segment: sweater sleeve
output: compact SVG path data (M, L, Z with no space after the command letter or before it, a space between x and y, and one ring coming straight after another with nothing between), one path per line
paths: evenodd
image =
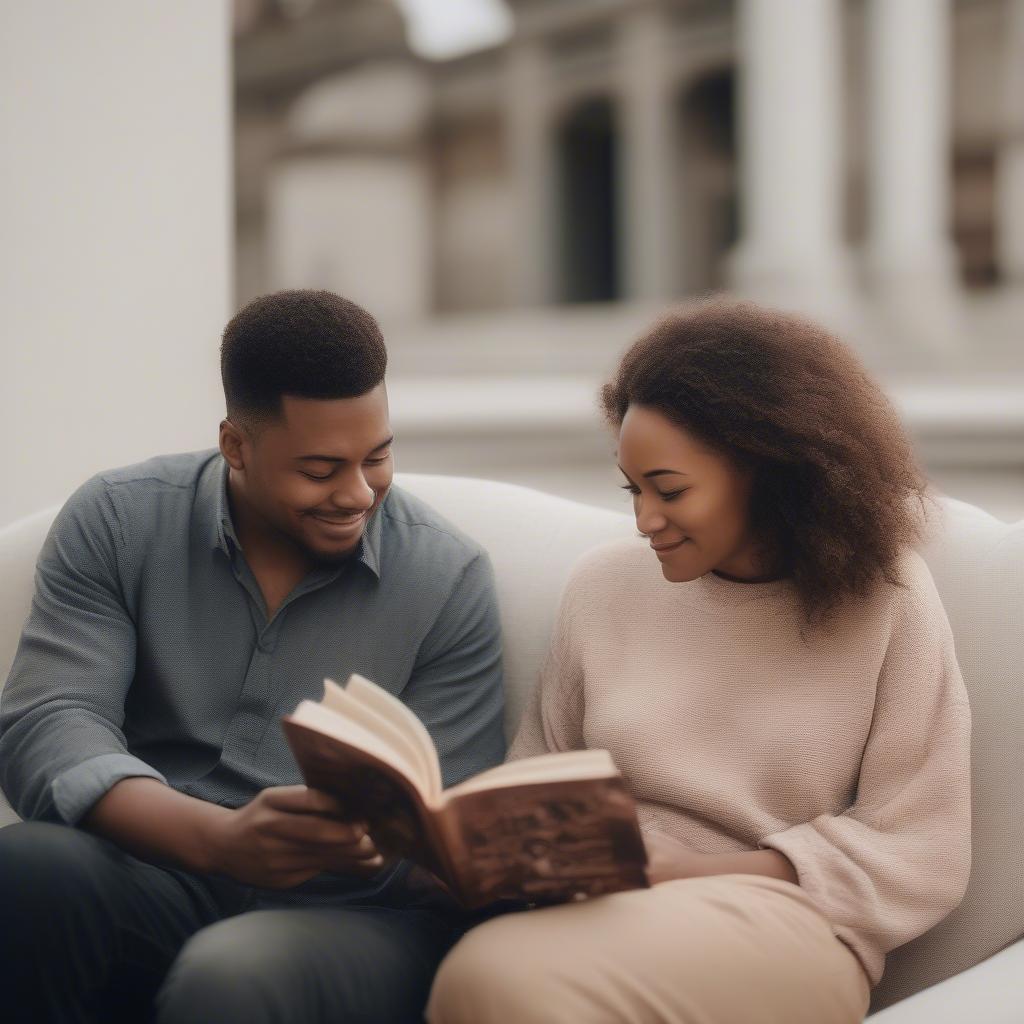
M825 814L762 839L760 846L780 851L795 865L801 885L833 925L834 933L858 955L874 985L881 978L886 953L925 932L952 911L964 896L970 868L970 713L948 621L930 576L922 561L912 572L907 588L895 593L890 640L878 679L873 719L863 754L854 804L839 814Z
M564 591L553 631L551 644L537 683L532 692L506 760L516 760L543 754L585 748L582 731L584 703L583 674L574 612L577 578L572 577Z

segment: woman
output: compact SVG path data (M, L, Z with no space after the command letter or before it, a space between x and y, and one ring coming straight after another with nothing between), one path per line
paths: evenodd
M840 1024L862 1020L888 951L929 929L960 902L969 873L969 709L946 617L926 565L912 547L924 525L925 485L892 407L851 354L818 326L754 306L719 300L668 315L630 349L602 395L605 412L618 433L618 458L642 538L603 546L581 559L567 584L549 658L511 751L513 757L588 747L609 748L635 798L649 855L651 888L495 919L468 934L441 967L427 1013L432 1023L655 1021L713 1024Z

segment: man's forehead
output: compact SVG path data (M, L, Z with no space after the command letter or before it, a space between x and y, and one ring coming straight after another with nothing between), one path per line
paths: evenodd
M346 457L349 452L359 453L376 447L389 440L390 427L386 402L377 397L371 401L369 394L353 399L312 399L287 396L282 397L281 414L269 428L267 437L277 446L293 449L294 456L331 453L335 457Z

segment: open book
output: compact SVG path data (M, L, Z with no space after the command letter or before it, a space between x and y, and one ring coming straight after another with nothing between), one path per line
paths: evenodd
M327 679L322 701L304 701L282 722L287 738L308 786L331 792L369 826L371 836L384 857L407 857L430 869L466 907L478 907L497 900L558 901L646 886L646 855L633 802L609 753L603 750L571 751L506 763L444 790L436 748L425 726L401 701L362 677L353 674L344 688Z

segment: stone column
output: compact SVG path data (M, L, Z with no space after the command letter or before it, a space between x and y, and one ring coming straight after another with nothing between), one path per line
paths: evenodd
M669 34L664 11L654 6L638 9L623 19L620 28L618 52L620 155L619 251L624 281L624 296L629 299L665 300L681 293L677 239L679 228L675 205L675 128L669 84Z
M1004 139L998 155L996 221L998 266L1007 283L1024 286L1024 0L1010 0L1007 11L1009 22L1005 40L1003 80Z
M554 202L556 169L553 148L550 106L550 66L541 40L524 39L515 41L509 47L505 69L505 134L513 212L512 223L514 232L511 249L510 292L512 305L537 306L551 302L556 292L556 243Z
M852 315L846 260L842 242L842 131L840 21L840 0L740 0L736 5L740 179L740 240L731 259L731 278L738 290L775 303L801 308L847 326Z
M958 286L954 251L949 232L951 213L950 0L867 0L868 136L868 239L866 249L866 270L894 338L934 349L949 349L957 333Z

